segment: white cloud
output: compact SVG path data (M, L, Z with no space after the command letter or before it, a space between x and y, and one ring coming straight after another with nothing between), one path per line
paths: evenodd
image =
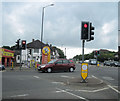
M62 51L63 49L64 55L65 53L65 49L66 47L66 51L67 59L73 58L74 56L82 54L82 48L81 47L77 48L79 47L72 47L66 46L68 47L63 46L61 47L57 47L60 48ZM93 50L97 50L99 49L94 49L84 48L84 54L88 54L92 52Z
M102 34L105 35L109 34L113 31L115 30L116 26L117 25L118 25L116 20L112 20L112 21L105 23L104 24L102 28Z

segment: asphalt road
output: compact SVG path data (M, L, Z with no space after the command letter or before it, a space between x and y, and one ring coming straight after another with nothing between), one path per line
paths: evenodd
M2 99L78 99L78 101L82 99L84 101L92 101L98 99L102 101L103 100L108 99L108 101L118 101L119 96L120 92L118 89L118 79L119 77L118 72L118 68L116 67L102 67L104 66L97 67L93 65L94 66L89 66L88 71L88 79L93 78L95 78L101 81L103 81L103 83L101 84L89 86L89 85L80 84L80 82L75 83L71 84L70 83L69 81L70 79L75 80L82 77L80 77L81 73L80 64L76 64L76 68L77 67L75 71L71 73L69 72L62 72L46 73L42 73L35 70L23 71L14 71L16 70L10 71L5 70L7 71L2 72Z

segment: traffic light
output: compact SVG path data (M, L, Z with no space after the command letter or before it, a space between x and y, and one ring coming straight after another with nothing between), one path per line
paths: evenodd
M26 40L22 40L22 49L26 49Z
M17 49L21 48L19 46L19 43L20 39L19 39L16 41L17 45L16 43Z
M81 40L88 40L89 36L88 38L89 30L89 22L84 22L84 20L81 24Z
M28 52L28 54L32 55L31 54L31 49L29 49Z
M94 51L94 55L96 56L100 56L100 51Z
M88 38L89 37L87 41L89 41L94 40L94 36L93 38L94 33L93 30L95 29L92 25L92 23L90 23L89 32Z
M97 55L100 56L100 51L97 51Z
M99 51L94 51L94 55L97 56L98 52Z

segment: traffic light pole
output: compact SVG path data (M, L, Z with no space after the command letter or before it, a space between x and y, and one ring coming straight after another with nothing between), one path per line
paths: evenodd
M84 48L85 40L82 40L82 64L84 61Z
M21 60L22 56L21 58L22 50L20 46L20 71L21 69Z

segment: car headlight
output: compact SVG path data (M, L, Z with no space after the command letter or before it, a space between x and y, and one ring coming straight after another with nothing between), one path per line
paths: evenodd
M43 68L47 65L42 65L41 68Z

